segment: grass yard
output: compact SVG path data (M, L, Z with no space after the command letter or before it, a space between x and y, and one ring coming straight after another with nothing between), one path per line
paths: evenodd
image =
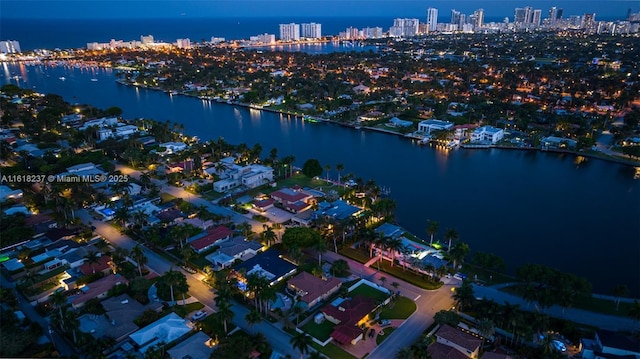
M312 347L329 358L334 359L358 359L358 358L348 353L332 343L330 343L323 347L313 341Z
M389 297L389 294L383 292L376 289L365 284L361 284L348 294L351 296L362 295L362 296L375 299L377 301L381 302L385 300Z
M323 342L329 338L331 333L333 330L335 325L329 321L325 320L322 324L317 324L313 321L309 321L308 323L300 328L310 335Z
M172 201L176 199L176 197L168 193L164 192L163 191L160 195L161 201L163 203L167 203Z
M380 315L380 319L406 319L414 313L417 308L416 304L411 300L405 297L401 296L384 307ZM390 307L393 306L393 308Z
M388 327L383 330L384 335L382 335L378 334L376 337L376 344L379 345L387 338L389 337L389 335L397 328L390 327Z

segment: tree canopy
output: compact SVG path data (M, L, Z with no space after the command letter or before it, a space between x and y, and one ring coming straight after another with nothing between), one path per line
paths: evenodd
M305 162L303 166L302 171L304 175L310 178L316 177L321 175L323 171L323 169L320 163L317 159L310 159Z

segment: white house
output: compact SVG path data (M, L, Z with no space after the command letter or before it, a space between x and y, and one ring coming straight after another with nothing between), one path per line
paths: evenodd
M233 164L223 163L226 169L221 177L227 177L214 183L214 190L220 193L223 193L231 189L241 186L251 189L273 181L273 170L271 167L255 164L247 166L241 166Z
M137 126L133 125L123 125L115 128L115 135L118 137L128 137L138 132L138 130Z
M89 127L96 126L101 128L104 127L113 126L117 124L118 120L116 117L112 117L108 118L102 118L88 121L83 124L79 129L80 130L85 130L89 128Z
M186 149L187 147L188 146L184 143L180 142L165 142L167 143L163 143L159 144L159 147L161 147L165 148L165 152L160 153L164 155L177 153Z
M471 142L489 142L494 144L501 140L504 136L504 130L490 126L483 126L474 130L471 136Z
M434 119L425 120L421 121L418 125L418 132L422 132L430 134L432 130L448 130L452 128L454 124L452 122Z
M19 189L13 190L7 186L3 185L0 185L0 201L5 201L11 199L21 199L23 196L23 191Z

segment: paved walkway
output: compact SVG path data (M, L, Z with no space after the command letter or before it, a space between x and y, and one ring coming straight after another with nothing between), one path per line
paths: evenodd
M500 304L507 302L511 304L516 304L520 305L520 309L531 311L539 311L553 317L567 319L575 322L594 326L615 331L631 331L635 326L634 320L630 318L601 314L574 308L566 308L563 313L563 308L557 305L541 310L531 303L527 303L524 299L518 296L503 292L494 287L488 287L473 285L474 293L476 297L490 299Z

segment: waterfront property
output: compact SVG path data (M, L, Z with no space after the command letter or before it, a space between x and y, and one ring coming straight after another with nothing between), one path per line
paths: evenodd
M501 140L504 136L504 130L490 126L483 126L478 128L477 128L472 132L471 137L471 142L484 143L489 142L487 143L495 144Z
M454 125L452 122L434 119L422 120L418 125L418 132L429 134L433 131L440 131L447 130L451 129Z
M304 211L310 208L314 202L314 196L301 190L297 190L290 188L283 188L271 193L271 198L274 200L287 210L293 213L296 213Z
M247 240L241 237L235 237L230 240L220 243L220 248L215 252L207 256L206 259L212 263L216 269L221 269L229 267L237 260L243 260L255 255L265 247L259 242Z
M221 159L220 164L222 169L218 171L218 166L215 166L215 171L209 171L209 173L217 173L221 179L213 184L214 190L220 193L224 193L241 186L248 189L255 188L273 181L273 170L271 167L255 164L244 166L236 165L233 157Z

